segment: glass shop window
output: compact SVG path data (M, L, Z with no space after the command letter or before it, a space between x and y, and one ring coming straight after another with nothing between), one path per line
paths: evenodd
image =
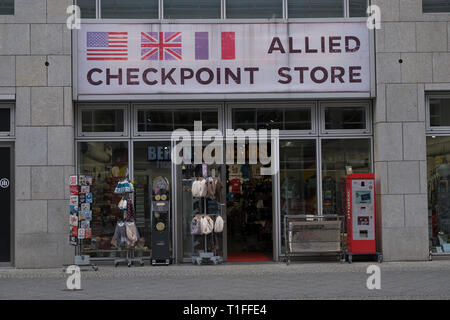
M9 133L11 130L11 111L10 107L4 107L0 105L0 132L3 133Z
M322 194L323 214L332 214L345 215L346 209L346 190L345 177L351 173L370 173L372 168L371 143L371 139L322 139Z
M366 107L325 107L324 114L325 112L325 130L363 130L367 128L366 117Z
M331 17L343 18L345 10L344 9L344 0L319 0L321 1L313 0L288 0L288 12L289 18L333 18Z
M280 199L281 221L281 230L284 230L284 215L318 215L317 204L317 176L316 153L316 140L280 140ZM282 251L285 252L285 235L282 231Z
M81 110L81 127L82 133L124 133L124 109L97 109L91 110Z
M241 19L264 18L282 18L283 16L282 12L283 2L282 0L226 0L226 17L233 19Z
M161 176L167 178L171 184L171 141L159 141L157 142L134 142L134 171L135 193L135 222L141 237L143 255L147 257L150 253L151 245L151 208L152 188L155 178Z
M450 137L427 137L427 168L428 190L428 220L430 248L433 253L450 253L450 191L449 187L450 177Z
M198 0L194 1L178 0L164 0L164 19L221 19L221 0Z
M138 118L138 132L170 132L177 129L185 129L190 131L194 131L194 121L202 121L202 130L214 129L218 129L218 114L217 110L197 110L187 109L185 110L155 109L149 110L137 110Z
M78 142L78 170L80 175L88 175L92 176L92 185L90 186L93 202L89 205L92 212L92 219L90 222L90 227L92 231L92 235L91 239L84 239L82 245L82 254L90 255L91 257L106 258L114 258L126 254L111 243L118 219L122 217L123 213L119 210L118 205L121 199L121 195L113 193L118 182L125 177L129 166L128 149L128 142ZM145 249L145 243L138 243L135 254L136 256L140 256L144 255Z
M159 13L158 0L101 0L101 18L106 19L158 19Z
M430 127L450 127L450 98L436 98L430 97L429 102L429 115Z
M352 17L367 17L368 0L349 0L349 16Z
M450 13L450 1L446 0L422 0L423 12L424 13Z
M0 15L14 15L14 0L0 0Z
M268 109L260 108L262 109L248 108L236 108L232 110L233 129L241 129L245 130L250 129L265 129L294 130L312 130L311 108L290 108Z
M77 0L77 4L80 8L81 12L81 18L86 19L95 19L96 17L96 1L94 0Z

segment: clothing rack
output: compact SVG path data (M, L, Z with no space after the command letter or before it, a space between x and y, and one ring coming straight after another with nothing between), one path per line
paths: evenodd
M217 255L216 252L214 240L214 227L211 233L212 237L212 245L213 251L208 251L208 234L204 234L204 252L199 252L199 256L192 256L192 263L194 264L201 265L207 262L212 263L216 265L223 262L223 258ZM195 214L198 215L202 215L203 217L210 216L217 216L222 215L222 207L224 204L219 203L216 199L216 201L220 208L220 214L207 214L207 197L203 197L203 214ZM207 179L210 177L205 177L203 178ZM192 235L192 239L195 237Z

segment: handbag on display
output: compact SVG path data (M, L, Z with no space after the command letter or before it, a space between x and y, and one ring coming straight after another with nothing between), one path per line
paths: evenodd
M223 218L219 215L216 219L214 226L214 231L215 233L219 233L223 232L224 222Z
M201 228L202 234L206 234L205 235L212 233L214 229L214 221L208 216L206 216L201 218Z
M195 180L196 181L193 181L191 189L192 195L194 197L199 197L199 181Z
M201 220L199 216L195 216L197 217L194 217L191 223L191 234L194 235L200 235L202 234L201 227Z

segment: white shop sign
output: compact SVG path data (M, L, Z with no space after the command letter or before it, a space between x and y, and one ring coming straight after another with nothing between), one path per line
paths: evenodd
M293 93L316 92L370 92L370 66L369 31L365 23L353 23L300 23L278 24L83 24L78 33L78 54L77 59L78 95L192 93Z

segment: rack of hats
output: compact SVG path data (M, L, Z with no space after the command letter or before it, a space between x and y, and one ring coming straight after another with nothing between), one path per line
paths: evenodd
M193 211L194 216L191 223L191 230L193 245L194 246L194 237L204 236L204 249L198 251L198 255L192 255L192 264L218 264L223 262L223 258L218 255L214 241L216 234L223 232L224 221L222 217L222 209L223 203L221 203L223 186L220 178L214 177L205 177L195 178L192 184L191 190L193 198L199 200L199 212ZM208 247L208 241L212 242Z
M134 187L133 183L129 180L127 172L127 176L124 179L119 181L114 191L115 194L121 194L121 199L118 206L122 213L117 222L114 234L111 244L118 248L121 252L126 251L126 257L119 257L114 260L114 266L117 267L119 263L126 263L129 268L135 262L140 264L142 266L144 265L143 258L135 258L135 249L140 237L135 221L135 212L133 200Z
M91 226L92 216L92 212L90 207L93 201L91 189L93 181L92 176L88 175L71 175L69 184L70 192L70 215L69 219L70 229L70 244L75 246L75 265L82 266L91 266L96 272L99 268L94 264L90 262L90 255L82 255L82 247L86 242L92 238L92 231Z

